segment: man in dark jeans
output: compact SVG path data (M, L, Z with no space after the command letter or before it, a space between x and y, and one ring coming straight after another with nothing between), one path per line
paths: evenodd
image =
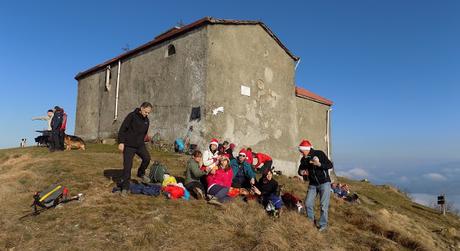
M142 160L142 161L138 169L137 176L143 179L143 182L149 183L150 179L145 175L145 171L150 162L150 155L145 146L145 140L149 127L149 121L148 116L152 110L152 104L145 102L141 104L140 108L136 108L133 112L129 113L124 120L120 128L118 135L119 150L123 153L123 164L122 191L121 195L126 195L129 189L133 159L134 155L137 154Z
M60 106L55 106L54 110L54 114L51 121L51 130L50 151L53 152L57 150L60 151L64 150L63 139L63 135L64 133L62 129L63 127L65 131L66 116L62 108L58 107Z
M307 216L312 222L315 222L314 215L315 199L318 193L320 197L320 208L319 231L322 232L326 230L328 223L328 212L331 189L331 180L329 174L329 169L333 169L333 165L327 156L323 151L313 149L311 143L307 140L303 140L299 146L299 150L302 155L301 163L298 170L298 174L303 177L305 181L309 180L308 192L305 201Z

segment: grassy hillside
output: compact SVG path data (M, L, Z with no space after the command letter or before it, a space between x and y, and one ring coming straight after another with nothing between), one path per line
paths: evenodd
M122 158L115 146L101 145L89 145L87 151L48 153L46 149L33 147L20 149L0 150L0 250L89 250L109 248L116 250L134 249L139 250L460 250L460 219L454 215L441 216L434 210L412 202L403 194L388 186L376 186L371 184L343 179L339 181L351 184L351 189L359 194L362 199L362 204L350 204L335 198L331 200L329 217L331 225L326 233L320 233L307 221L305 216L292 212L284 212L278 220L267 216L261 206L255 202L246 203L238 199L222 208L211 206L202 201L167 200L163 196L153 197L134 195L123 198L110 192L115 183L106 175L121 169ZM30 205L33 193L57 182L68 186L72 194L83 193L86 199L81 202L72 202L45 212L37 216L19 220L21 216L31 211ZM187 156L168 153L152 152L152 158L166 164L174 175L183 176ZM306 191L306 183L285 177L276 177L280 184L285 184L286 191L292 191L303 198Z

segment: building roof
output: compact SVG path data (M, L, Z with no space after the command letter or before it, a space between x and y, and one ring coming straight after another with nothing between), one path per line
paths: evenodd
M297 97L305 98L323 104L330 106L334 105L333 104L333 102L312 92L300 87L295 87L295 93Z
M263 22L259 21L236 20L222 19L217 19L210 17L205 17L182 27L174 27L159 35L155 39L140 46L134 49L128 51L116 57L106 61L76 75L74 79L78 80L92 73L108 66L119 60L121 60L140 52L165 41L171 39L188 32L198 28L204 25L211 24L219 24L242 25L259 25L277 42L280 47L284 49L289 56L296 61L300 58L291 53L282 43L277 37Z

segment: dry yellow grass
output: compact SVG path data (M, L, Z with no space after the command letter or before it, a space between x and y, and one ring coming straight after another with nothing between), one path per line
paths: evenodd
M353 190L359 193L363 200L360 205L347 203L335 198L331 200L330 215L330 226L327 232L320 234L304 216L291 211L285 211L278 220L267 216L262 207L253 201L246 203L238 199L221 208L214 207L202 201L167 200L163 196L153 197L132 195L124 199L110 192L115 183L104 176L104 172L120 170L122 159L115 146L89 145L87 151L77 151L49 153L44 148L31 148L0 150L0 250L170 250L460 250L460 219L454 215L441 216L435 211L412 202L403 194L388 186L378 186L344 179L340 180L351 184ZM61 207L49 210L37 216L19 220L21 216L31 211L32 193L56 182L66 185L73 194L84 192L85 201L65 204ZM164 162L175 176L182 176L187 156L174 154L152 152L152 158ZM286 191L292 191L304 198L307 184L284 177L277 177L278 182L285 185Z

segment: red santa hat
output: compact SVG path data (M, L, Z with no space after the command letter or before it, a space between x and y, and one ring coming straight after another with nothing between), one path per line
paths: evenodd
M223 159L227 159L229 162L230 158L230 155L228 154L222 154L221 157Z
M312 147L311 143L307 140L302 140L300 144L299 145L299 150L302 151L309 151Z
M247 156L246 151L246 149L244 148L239 151L239 155L243 155L245 158Z
M218 146L219 144L217 139L213 138L210 143L210 145L214 144L214 145Z

